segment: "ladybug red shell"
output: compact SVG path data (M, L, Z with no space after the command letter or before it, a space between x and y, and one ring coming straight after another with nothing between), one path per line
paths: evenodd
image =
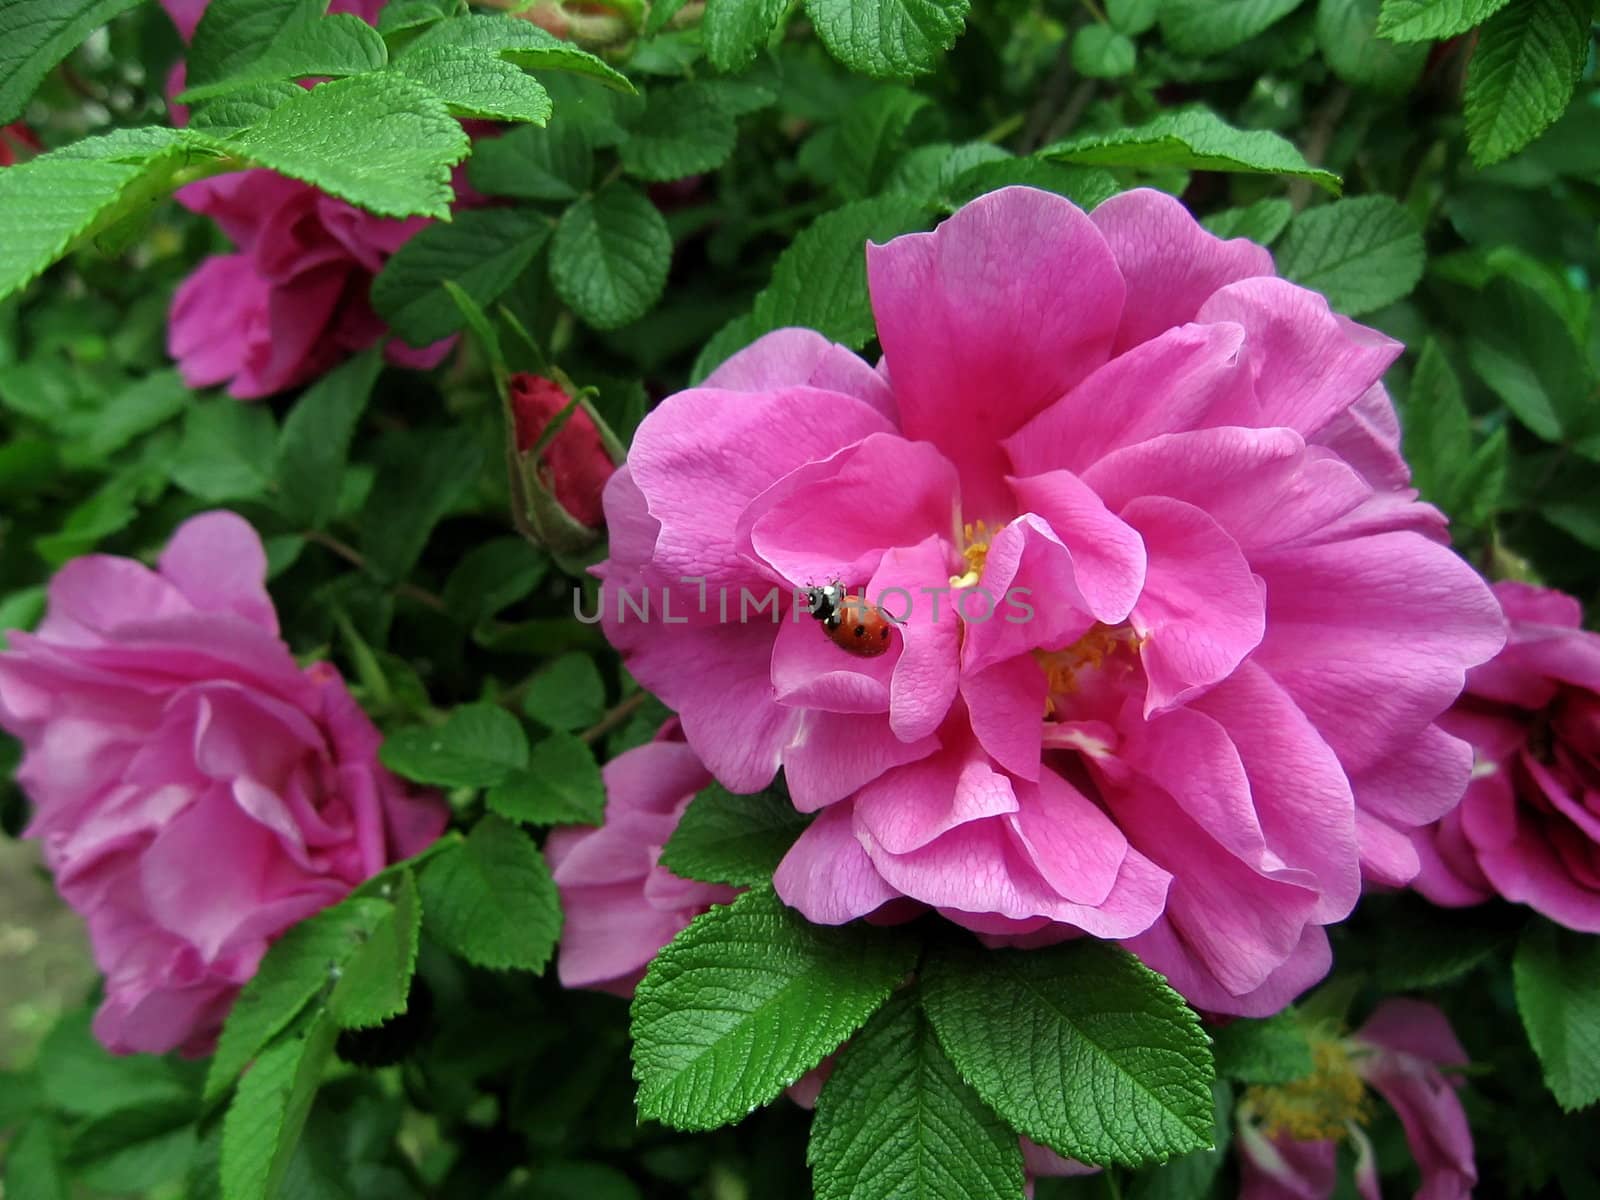
M826 586L807 588L808 609L811 615L820 622L830 641L847 652L860 657L877 657L889 649L892 623L879 607L867 603L862 596L849 596L836 580Z

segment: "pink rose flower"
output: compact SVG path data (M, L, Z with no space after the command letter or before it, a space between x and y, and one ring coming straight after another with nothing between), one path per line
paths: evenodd
M1477 1179L1471 1131L1453 1082L1437 1068L1464 1065L1468 1059L1441 1011L1431 1005L1411 999L1389 999L1348 1039L1315 1041L1317 1069L1308 1079L1280 1088L1251 1088L1241 1106L1237 1132L1241 1170L1240 1200L1327 1200L1337 1186L1337 1149L1340 1138L1351 1137L1357 1151L1355 1181L1362 1200L1381 1200L1376 1159L1361 1125L1369 1113L1367 1086L1378 1093L1397 1112L1423 1179L1416 1200L1467 1200Z
M1468 674L1466 692L1440 725L1475 748L1478 763L1462 804L1414 838L1424 867L1414 886L1436 904L1454 906L1476 903L1496 895L1528 905L1558 923L1578 931L1600 933L1600 634L1582 630L1580 602L1559 592L1507 580L1493 588L1511 624L1508 644L1498 657Z
M657 952L709 906L730 901L738 893L734 888L685 880L659 865L660 853L694 795L712 780L690 747L678 741L656 740L620 754L603 768L607 799L604 824L593 828L559 828L550 834L545 848L561 898L565 925L558 953L558 975L564 987L597 989L629 997Z
M178 287L169 314L168 347L187 385L198 389L227 382L230 395L253 400L308 383L350 355L388 337L388 328L367 299L371 281L394 252L429 222L421 218L399 220L374 216L296 180L258 169L199 181L181 189L177 198L187 209L213 217L239 248L237 253L209 257ZM386 358L399 365L428 368L442 360L456 340L449 338L417 350L394 338L386 344Z
M114 1052L207 1053L238 989L251 978L269 943L288 927L339 899L388 864L417 853L441 834L448 812L436 797L411 791L377 765L379 734L326 662L302 670L282 640L265 585L266 559L255 530L233 513L215 512L193 518L177 530L153 571L132 559L98 555L72 560L53 578L46 616L35 634L12 633L10 651L0 655L0 725L22 741L25 753L17 778L35 807L26 836L37 838L64 899L85 917L107 995L93 1023L97 1037Z
M1261 246L1211 237L1174 198L1142 189L1106 201L1090 216L1057 195L1011 187L972 202L934 231L867 247L868 278L884 357L877 369L805 329L771 333L647 416L604 495L612 558L602 565L604 627L637 679L679 712L689 744L730 790L760 790L781 767L797 808L820 812L776 873L779 895L816 923L841 923L907 896L988 937L1035 945L1081 934L1122 941L1203 1009L1256 1016L1274 1011L1327 971L1325 926L1348 915L1367 877L1402 884L1419 869L1407 830L1435 819L1460 799L1471 751L1433 723L1459 693L1465 671L1501 647L1504 624L1487 586L1441 542L1444 519L1409 490L1393 407L1378 380L1400 346L1330 311L1322 297L1277 278ZM834 644L788 593L837 580L901 616L885 653L863 657ZM740 591L784 593L774 611L741 611Z

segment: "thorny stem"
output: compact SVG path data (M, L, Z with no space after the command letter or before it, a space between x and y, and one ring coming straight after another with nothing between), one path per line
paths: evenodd
M606 711L596 723L579 734L580 739L591 744L629 719L649 698L649 692L639 691L623 699Z
M319 530L309 530L302 533L306 540L323 547L362 571L373 574L365 556L359 551L334 536ZM406 582L401 582L394 585L395 592L439 612L448 612L449 606L443 598L435 593Z

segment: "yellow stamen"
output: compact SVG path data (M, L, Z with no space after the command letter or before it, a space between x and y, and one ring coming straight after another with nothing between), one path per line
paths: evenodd
M962 553L969 569L963 574L950 576L950 587L962 588L976 585L981 577L989 547L992 533L984 520L963 524L963 539L965 543Z
M1300 1142L1343 1138L1352 1124L1365 1124L1371 1116L1371 1101L1346 1043L1336 1036L1312 1034L1313 1072L1304 1078L1281 1086L1253 1086L1246 1090L1245 1104L1259 1116L1264 1130L1269 1136L1285 1135Z
M1114 655L1126 651L1136 653L1145 641L1126 625L1112 626L1097 623L1071 646L1057 651L1034 651L1034 657L1046 675L1047 685L1045 716L1052 716L1056 710L1056 697L1073 694L1077 691L1079 673L1086 668L1098 670Z

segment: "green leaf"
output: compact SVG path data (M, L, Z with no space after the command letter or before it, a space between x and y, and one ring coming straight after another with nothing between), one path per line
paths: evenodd
M523 712L551 729L571 731L585 728L599 719L605 707L605 685L592 657L579 651L558 656L532 680L523 704Z
M710 89L692 82L649 92L645 112L618 150L625 170L639 178L654 181L670 181L716 169L732 154L736 136L736 122Z
M942 202L953 210L978 196L1005 186L1019 185L1039 188L1065 196L1087 211L1122 190L1108 171L1098 168L1071 166L1038 158L1009 158L979 163L964 170L943 190Z
M238 154L382 216L447 217L453 196L449 169L468 155L471 142L437 95L394 72L384 71L324 83L272 107L258 123L226 138L190 132L192 139L222 151Z
M715 782L695 796L661 853L661 863L680 877L708 882L752 886L770 881L781 860L810 821L806 815L796 811L785 797L772 791L748 795L735 795Z
M190 1102L116 1111L76 1128L68 1148L67 1162L75 1178L97 1190L122 1194L146 1193L184 1174L198 1147L196 1104Z
M1600 991L1594 984L1600 977L1600 938L1563 929L1547 921L1538 921L1525 932L1518 945L1513 966L1517 1005L1530 1041L1540 1061L1547 1085L1564 1110L1575 1111L1600 1101Z
M611 182L593 196L580 199L564 212L554 236L550 261L551 278L560 299L589 324L601 330L621 327L640 317L653 306L663 291L672 256L672 239L663 216L642 192L624 182Z
M186 83L191 88L206 85L242 71L272 46L287 30L317 22L326 8L325 0L209 0L195 29L186 59Z
M461 212L449 223L441 222L425 227L398 249L372 283L371 297L374 308L411 346L425 346L458 331L465 321L462 312L440 284L451 279L483 307L492 303L522 274L549 237L549 224L541 214L523 209L491 208Z
M379 756L384 765L399 775L416 782L451 787L484 787L493 785L528 764L528 745L520 722L504 709L490 703L475 703L453 708L443 726L413 726L395 731L383 743Z
M550 98L540 83L513 63L484 52L463 47L443 46L404 56L392 68L431 91L445 102L453 116L545 125L552 111Z
M490 790L485 800L491 810L511 820L532 824L601 824L606 796L600 769L586 743L569 733L556 732L532 746L527 767L508 776Z
M47 600L47 592L43 586L35 586L7 594L0 601L0 649L5 649L5 636L8 631L16 629L31 629L43 615Z
M204 1095L208 1102L223 1093L245 1065L295 1020L312 1000L333 984L336 972L391 914L393 906L381 900L355 895L295 925L270 947L256 972L235 1001L225 1023L207 1076Z
M961 34L970 5L968 0L806 0L805 10L830 54L852 69L878 78L901 78L933 71L941 53L950 48Z
M274 474L278 487L276 505L285 519L300 528L321 529L335 514L348 452L359 420L378 377L381 361L376 350L360 354L322 377L299 398L286 420L277 441Z
M1474 372L1504 401L1518 419L1544 441L1576 443L1594 434L1600 418L1588 400L1589 372L1583 353L1560 316L1532 287L1501 277L1491 282L1468 312L1467 358Z
M700 916L654 958L632 1004L633 1059L640 1115L685 1130L711 1129L745 1117L755 1106L768 1103L851 1035L884 1000L916 960L916 944L900 934L860 925L835 928L815 927L781 903L769 888L758 888Z
M1389 95L1402 96L1414 87L1428 59L1429 49L1425 44L1399 44L1379 37L1377 30L1381 0L1319 0L1315 28L1318 47L1329 66L1340 79L1353 86Z
M1505 7L1509 0L1384 0L1377 30L1383 36L1400 42L1443 40L1464 33L1485 21L1496 12Z
M1292 1012L1287 1010L1265 1020L1237 1019L1214 1031L1214 1052L1218 1074L1248 1084L1274 1085L1287 1083L1310 1076L1314 1067L1311 1047L1304 1030Z
M787 0L706 0L701 27L708 58L719 71L734 72L748 66L773 37L788 7Z
M1202 225L1217 237L1227 239L1243 237L1262 245L1270 245L1288 225L1293 213L1292 205L1286 198L1268 197L1247 206L1223 210L1202 219Z
M813 1169L816 1200L873 1200L894 1195L942 1200L997 1200L1023 1196L1023 1162L1017 1138L984 1104L950 1064L911 991L892 996L842 1051L818 1099L807 1155Z
M837 185L847 198L857 199L872 195L881 190L897 160L905 153L906 145L905 134L918 113L930 104L927 98L900 87L881 87L864 96L847 111L839 126L836 147Z
M1346 199L1304 211L1295 218L1275 255L1280 275L1326 296L1333 308L1353 316L1377 310L1410 294L1422 276L1425 252L1421 232L1414 218L1390 196L1375 195Z
M1084 77L1097 79L1118 78L1132 73L1137 62L1137 49L1130 38L1106 25L1091 23L1080 28L1074 36L1070 50L1072 66Z
M182 103L189 104L257 85L318 76L344 77L382 68L388 60L385 44L379 33L359 17L345 12L312 21L297 21L286 27L263 53L241 69L220 80L189 88L179 97Z
M1406 461L1412 466L1414 481L1422 495L1458 521L1483 524L1498 510L1507 470L1505 430L1502 426L1475 448L1470 415L1455 373L1437 345L1430 340L1424 347L1405 397L1402 415ZM1382 973L1386 980L1417 979L1417 983L1392 986L1430 986L1451 977L1494 948L1492 941L1485 949L1471 935L1474 924L1454 912L1447 926L1422 933ZM1394 932L1395 918L1391 916L1385 926L1386 934ZM1469 934L1465 945L1457 933Z
M62 1015L40 1046L35 1068L46 1107L62 1114L94 1119L127 1109L166 1108L191 1103L194 1091L189 1073L176 1061L148 1055L114 1056L93 1037L91 1015L86 1009Z
M81 431L68 446L63 447L69 462L80 463L99 462L144 434L164 424L183 411L193 398L176 370L161 370L145 376L118 391L113 399L83 422Z
M476 965L489 968L542 971L552 952L561 927L561 913L556 888L542 854L524 832L498 816L490 815L477 822L465 841L438 854L425 866L419 879L426 929L441 945Z
M544 577L550 561L523 538L507 536L484 541L465 554L452 572L444 588L443 597L451 616L465 626L472 627L528 595Z
M182 439L170 467L170 477L178 487L209 503L260 497L269 489L278 433L270 410L264 406L241 403L227 396L194 403L185 418Z
M181 144L182 134L174 130L148 130L149 138L136 141L115 135L89 139L62 150L0 170L0 298L20 289L75 246L84 245L109 228L150 207L176 185L178 173L188 168L196 178L208 172L194 165L206 161L220 166L209 152L195 152Z
M30 98L48 73L95 30L118 15L136 6L142 0L10 0L0 8L0 126L20 118Z
M1243 131L1230 126L1209 110L1196 108L1162 113L1141 126L1102 134L1090 134L1058 143L1039 152L1040 156L1064 162L1106 166L1162 167L1287 176L1309 179L1337 196L1341 181L1333 173L1311 166L1291 143L1271 131Z
M242 1080L224 1118L221 1157L222 1193L229 1200L275 1200L314 1100L323 1073L332 1055L337 1027L321 1012L282 1034L264 1050Z
M361 546L371 568L380 578L399 580L409 573L426 544L432 529L474 485L485 460L485 446L473 428L459 426L445 430L410 431L388 435L380 447L377 477L363 509Z
M417 957L421 917L420 899L410 871L402 871L386 896L391 906L345 961L328 1000L328 1012L341 1029L357 1029L375 1026L405 1011Z
M1302 0L1165 0L1160 15L1163 36L1168 45L1178 53L1197 58L1210 57L1232 48L1260 34L1299 6Z
M1108 21L1112 28L1126 35L1134 36L1145 32L1155 25L1160 12L1162 0L1105 0L1104 7Z
M1513 944L1525 917L1524 911L1505 905L1485 905L1467 909L1443 909L1407 896L1385 911L1376 955L1377 973L1388 989L1395 991L1436 987L1453 981L1492 959L1499 950ZM1429 352L1425 350L1412 384L1413 398L1421 381ZM1466 455L1455 465L1457 471L1463 471Z
M4 1195L27 1200L69 1200L71 1194L62 1162L61 1136L56 1122L49 1114L40 1114L23 1127L7 1147L3 1173Z
M476 13L435 24L404 49L397 57L397 62L444 47L459 47L492 52L525 69L568 71L590 77L617 91L631 93L635 90L628 79L597 57L569 42L556 37L530 21L499 14Z
M200 104L193 109L188 127L196 132L223 137L231 136L258 123L272 110L301 93L303 89L291 81L281 80L276 82L256 84Z
M1592 6L1589 0L1516 0L1484 24L1469 66L1464 101L1469 150L1475 163L1481 167L1496 163L1523 148L1564 113L1589 55Z
M1016 1130L1064 1155L1089 1163L1137 1165L1210 1146L1213 1134L1212 1083L1215 1069L1197 1016L1163 980L1123 950L1086 939L1039 951L985 951L972 944L955 944L934 954L923 971L924 1003L941 1043L964 1077Z
M1228 1144L1232 1135L1233 1092L1227 1083L1220 1080L1213 1085L1213 1111L1216 1131L1214 1147L1180 1156L1164 1164L1142 1170L1134 1175L1125 1193L1126 1200L1197 1200L1215 1195L1213 1184L1228 1159Z
M793 325L814 328L828 338L859 350L876 332L866 286L865 246L868 240L883 242L901 233L924 227L929 212L922 203L902 195L888 195L847 204L817 219L793 241L776 262L771 282L757 297L753 309L754 334Z
M594 166L593 152L581 124L563 117L547 128L526 126L478 143L467 168L474 188L489 194L530 199L563 201L575 199L589 186Z

